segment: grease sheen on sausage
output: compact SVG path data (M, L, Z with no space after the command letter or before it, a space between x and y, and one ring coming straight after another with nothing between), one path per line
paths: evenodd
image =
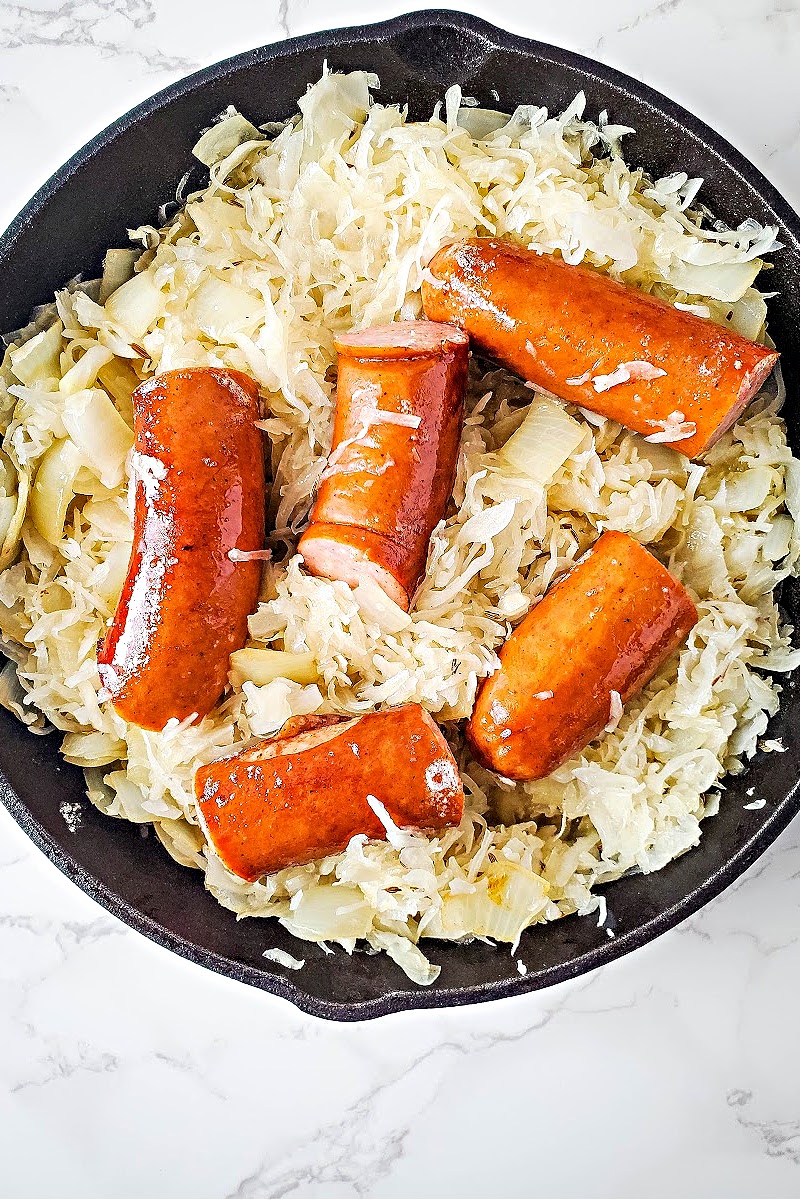
M406 611L425 568L430 534L443 516L453 489L462 424L468 360L468 341L463 332L452 325L407 320L339 337L335 342L339 355L336 410L331 457L319 486L310 522L298 546L311 573L355 585L368 576ZM412 424L391 423L382 413L410 418Z
M703 454L730 427L762 385L778 358L777 353L717 324L591 270L496 239L478 238L451 244L436 253L422 289L425 312L431 319L461 324L476 347L535 384L568 401L612 419L644 436L674 428L676 412L696 426L692 436L666 443L691 458ZM591 378L614 373L622 364L644 362L666 373L656 378L632 378L598 393Z
M261 435L254 423L258 417L258 394L255 382L241 373L212 368L174 370L144 382L133 394L135 440L133 466L136 477L133 549L128 572L110 630L97 651L100 677L121 717L144 728L159 731L170 718L202 717L213 707L226 685L229 654L245 645L248 617L257 603L261 571L258 561L231 561L229 551L259 549L263 547L265 487Z
M208 837L226 868L249 882L292 865L299 865L345 849L352 836L361 833L373 839L385 839L386 831L366 797L378 799L397 826L433 830L458 823L463 813L464 793L454 758L438 726L419 704L412 704L352 719L333 717L294 718L272 739L260 741L242 752L199 769L194 780L197 803Z
M512 633L500 652L501 667L481 685L467 731L468 739L480 762L507 777L526 781L545 777L596 737L613 717L612 692L617 692L623 704L641 690L683 642L697 621L696 608L683 587L651 554L626 534L608 530L573 568L555 583Z

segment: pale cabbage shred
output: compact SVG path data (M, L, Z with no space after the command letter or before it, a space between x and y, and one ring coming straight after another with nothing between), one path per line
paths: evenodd
M474 359L454 505L433 536L427 573L410 617L368 585L356 589L307 576L297 557L265 567L264 598L250 624L253 641L312 657L318 681L244 682L198 726L172 723L158 735L126 725L100 693L94 650L119 596L132 537L128 495L113 473L127 440L118 429L111 458L86 427L75 491L82 491L55 546L25 521L19 560L0 574L0 631L16 666L3 673L0 698L29 721L37 709L65 733L64 754L86 768L90 797L105 813L152 825L177 861L203 869L212 894L240 915L278 916L299 937L386 950L412 978L428 984L439 973L416 944L421 937L516 939L530 923L598 909L593 887L632 869L654 871L698 842L702 816L716 810L724 772L739 770L778 707L779 687L759 670L790 671L800 659L779 619L771 590L800 560L800 464L791 456L781 418L778 379L699 466L589 413L569 409L586 434L556 473L540 470L537 483L498 452L523 419L532 393L503 370L482 373ZM75 287L58 295L56 332L13 373L13 349L3 362L0 399L7 494L23 487L50 446L76 428L69 412L105 410L97 375L109 349L122 379L187 365L224 365L255 376L264 397L276 551L302 527L330 446L335 333L420 313L421 274L440 245L458 235L498 235L599 269L762 337L763 301L750 285L776 233L747 221L737 230L700 226L690 207L699 182L678 174L655 183L625 165L618 148L624 130L582 121L582 95L560 118L528 105L508 120L459 108L460 91L449 89L444 120L409 124L399 108L370 103L371 76L324 76L299 103L302 113L270 142L241 124L211 141L231 152L169 227L133 231L146 248L134 274L101 308L98 288ZM452 722L469 715L478 681L494 669L504 636L546 587L609 526L652 546L698 600L700 620L681 652L627 709L616 727L542 782L514 786L472 763ZM252 735L273 732L290 714L335 710L354 714L416 700L442 721L456 751L468 798L463 823L432 838L408 832L381 843L355 837L345 852L249 885L229 874L204 841L194 810L192 778L197 766ZM478 142L458 122L486 132Z

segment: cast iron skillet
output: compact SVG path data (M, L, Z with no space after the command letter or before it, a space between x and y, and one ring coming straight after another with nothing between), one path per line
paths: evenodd
M55 288L82 270L87 278L97 272L105 247L126 244L126 228L150 221L192 163L190 152L198 132L231 102L256 122L285 118L327 61L334 70L369 69L381 77L380 99L409 103L412 117L425 117L453 81L486 105L511 111L517 103L535 101L559 112L583 88L592 114L607 108L612 120L635 126L639 133L626 141L627 156L657 176L678 168L705 178L705 202L733 225L748 215L780 226L785 249L777 255L769 286L781 292L771 305L771 331L780 349L790 398L800 386L800 220L767 180L731 146L692 115L642 83L578 55L508 34L474 17L434 10L363 28L344 29L266 46L204 70L166 89L111 125L68 162L35 196L0 240L0 330L19 327L34 305L49 300ZM199 875L173 863L154 837L143 838L135 825L102 817L83 797L82 773L59 759L59 737L35 738L6 712L0 712L0 795L14 817L41 850L90 896L138 931L195 962L284 997L309 1013L340 1020L371 1018L402 1009L471 1003L542 988L592 969L639 947L687 917L725 888L772 842L800 808L800 746L794 732L800 715L797 691L791 680L770 731L790 748L784 755L756 756L743 776L728 780L719 815L705 823L701 846L656 874L623 878L606 889L613 939L591 919L572 918L526 931L518 951L529 971L521 978L507 948L428 942L426 950L443 967L438 981L427 990L411 983L385 955L326 956L315 946L297 942L274 921L236 920L204 891ZM265 962L261 952L275 945L307 959L303 971L293 972ZM81 827L72 834L58 811L64 800L82 805ZM786 414L794 447L800 445L800 410L790 402ZM800 587L784 591L785 609L798 623ZM744 811L750 787L768 802L760 811Z

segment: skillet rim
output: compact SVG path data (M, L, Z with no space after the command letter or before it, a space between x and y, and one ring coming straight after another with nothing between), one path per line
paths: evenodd
M154 943L198 965L284 998L309 1015L340 1021L360 1021L406 1010L453 1007L519 995L558 984L604 965L644 945L693 915L730 885L772 844L800 810L800 776L755 832L712 875L655 916L565 962L503 980L430 990L395 988L372 1000L330 1001L304 991L299 982L269 968L256 968L204 947L176 933L119 896L55 841L0 772L0 799L24 832L61 872L110 913ZM632 96L683 127L699 145L722 160L777 214L783 234L800 254L800 218L778 189L735 147L698 117L645 83L589 57L504 30L476 16L451 9L425 9L377 23L318 32L255 48L201 69L165 87L110 123L72 156L37 191L0 237L0 268L21 235L54 196L82 166L134 126L168 104L243 67L262 65L310 50L326 50L368 41L378 43L407 34L419 34L436 25L476 35L495 49L515 51L528 60L571 68L611 86L623 97Z

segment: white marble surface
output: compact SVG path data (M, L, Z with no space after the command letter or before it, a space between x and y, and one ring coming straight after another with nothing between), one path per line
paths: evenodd
M231 983L175 958L117 923L67 882L0 811L0 1196L207 1196L796 1196L800 1190L800 1036L796 996L800 981L800 826L792 827L740 882L699 916L632 957L544 994L452 1012L409 1014L359 1026L332 1026L299 1014L284 1002ZM337 8L318 0L0 0L0 225L4 225L45 177L92 134L142 98L195 67L265 42L326 27L386 17L419 5L348 0ZM666 91L727 135L800 207L799 0L566 0L544 5L521 0L461 5L513 30L598 56Z

